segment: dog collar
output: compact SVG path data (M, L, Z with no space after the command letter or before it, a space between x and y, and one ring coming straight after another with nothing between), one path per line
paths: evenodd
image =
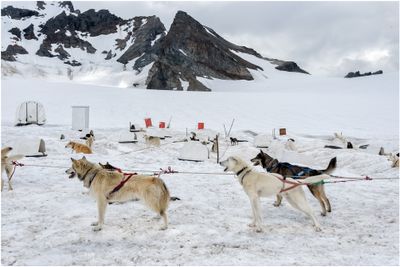
M240 184L243 185L243 182L245 177L251 170L250 168L248 171L243 174L239 181L240 181ZM244 170L248 168L249 167L245 167L242 169L237 173L235 174L239 177Z
M93 168L91 168L82 176L82 180L85 180L85 178L88 174Z
M235 174L238 176L248 167L245 167L243 168L238 172Z

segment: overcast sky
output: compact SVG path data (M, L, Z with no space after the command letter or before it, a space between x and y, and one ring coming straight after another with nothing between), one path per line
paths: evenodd
M302 67L313 74L344 75L348 72L356 70L365 71L375 71L381 68L384 72L399 71L399 2L242 2L121 2L117 1L95 2L75 2L74 6L82 11L90 8L99 9L107 9L125 19L140 15L142 16L153 15L159 16L168 30L178 9L185 11L201 23L210 27L226 39L239 45L244 45L255 49L264 56L295 61Z

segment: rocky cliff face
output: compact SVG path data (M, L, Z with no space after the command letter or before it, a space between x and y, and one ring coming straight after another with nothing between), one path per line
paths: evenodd
M373 72L360 73L359 71L354 72L350 72L343 78L353 78L367 76L383 74L383 71L381 70L377 70L379 71Z
M263 71L262 67L243 58L243 54L253 56L257 59L275 64L277 70L293 72L307 73L294 62L265 58L253 49L231 43L219 35L212 29L200 23L183 11L178 11L168 33L159 18L155 16L140 16L129 19L123 19L111 13L107 10L97 10L91 9L84 12L75 9L71 1L55 2L37 1L30 9L8 6L2 9L2 20L8 35L8 39L2 40L2 60L9 61L37 64L37 58L49 58L56 66L59 61L63 67L74 68L81 72L87 67L89 71L98 66L107 66L122 72L127 71L144 78L142 82L148 89L181 90L206 91L211 89L201 82L198 78L232 80L253 80L252 71ZM17 19L22 23L13 23Z
M164 37L166 29L158 17L154 16L149 17L135 17L133 21L134 21L134 27L130 35L135 34L135 40L133 44L119 57L117 61L121 63L126 64L133 59L137 58L143 54L149 54L152 49L152 43ZM127 40L120 40L120 48L121 50L126 47ZM146 20L146 24L142 25L142 20ZM139 69L139 67L136 68Z
M261 68L241 58L231 51L246 51L256 52L245 47L240 47L228 42L214 32L213 30L202 25L184 12L179 11L176 15L174 20L168 33L159 43L155 48L153 57L155 62L150 71L147 80L147 88L152 89L152 88L175 89L182 90L182 85L181 80L189 83L188 90L210 90L198 81L195 77L241 80L252 80L253 78L248 69L261 69Z

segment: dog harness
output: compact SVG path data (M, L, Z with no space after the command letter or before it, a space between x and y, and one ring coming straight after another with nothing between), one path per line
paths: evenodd
M250 168L240 179L240 184L243 185L243 181L245 177L251 170ZM249 167L245 167L242 169L237 173L235 174L239 177L240 174L247 168Z
M268 167L266 168L268 172L271 172L274 168L278 167L278 169L282 167L282 166L287 168L291 171L293 175L291 176L290 177L294 179L298 179L310 173L315 170L312 169L307 167L301 167L302 169L300 172L296 173L295 174L294 167L294 166L289 163L285 162L282 163L278 162L277 163L270 167Z
M114 193L120 190L127 181L134 175L137 175L133 173L130 174L126 175L125 174L123 175L128 177L124 179L122 179L122 181L107 195L109 196Z

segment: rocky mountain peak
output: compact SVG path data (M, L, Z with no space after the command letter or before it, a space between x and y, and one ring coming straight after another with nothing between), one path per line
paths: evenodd
M59 6L64 8L68 8L70 12L74 12L75 10L71 1L61 1L60 3L59 1Z
M252 80L253 78L248 69L258 70L262 68L243 59L231 50L247 53L256 51L237 46L227 41L215 33L211 28L204 26L186 13L182 11L178 11L167 35L160 42L154 54L155 61L149 73L147 80L147 89L158 88L183 90L182 82L188 82L187 90L210 90L204 85L198 81L196 77L241 80Z

